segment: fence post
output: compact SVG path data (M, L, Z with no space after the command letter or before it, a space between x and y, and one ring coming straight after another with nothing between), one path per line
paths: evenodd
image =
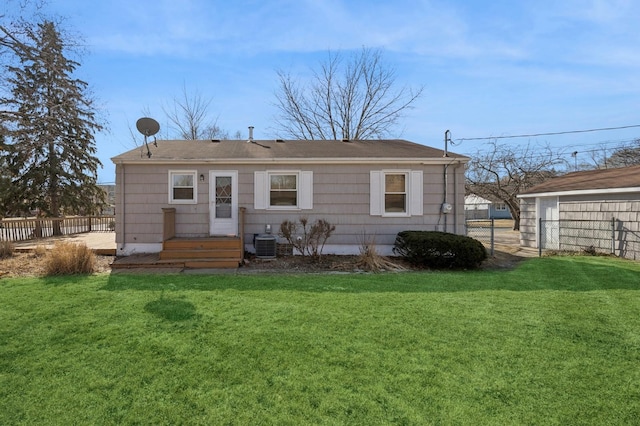
M494 218L491 218L490 237L490 242L491 246L490 251L492 257L494 256L495 238Z
M611 222L611 254L615 255L615 227L616 221L615 217L612 217Z
M542 218L539 218L538 235L538 252L540 258L542 255L542 225L543 221Z

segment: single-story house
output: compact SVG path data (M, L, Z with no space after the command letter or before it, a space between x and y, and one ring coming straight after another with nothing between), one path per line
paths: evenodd
M466 219L511 219L512 217L510 212L506 204L502 202L494 202L474 194L465 196L465 204L464 206Z
M613 253L622 257L640 260L640 165L622 168L593 170L569 173L549 180L526 191L519 195L521 211L520 234L521 245L525 247L560 250L581 250L590 247L598 251Z
M133 149L112 158L116 166L116 242L118 255L161 252L165 241L172 238L202 238L220 236L236 236L242 239L245 251L254 252L255 237L270 231L276 237L283 220L298 221L302 216L313 222L323 218L336 228L324 247L323 254L358 254L360 245L374 238L379 254L390 254L398 232L405 230L435 230L464 234L464 167L470 158L404 140L251 140L168 140L150 144L150 157L145 147Z

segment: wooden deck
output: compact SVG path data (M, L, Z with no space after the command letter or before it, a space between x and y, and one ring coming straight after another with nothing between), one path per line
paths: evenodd
M111 256L116 256L115 232L92 232L90 233L84 233L54 237L45 238L23 241L14 243L15 250L19 252L30 252L41 246L47 249L52 249L56 243L64 242L76 244L84 244L91 249L98 255Z

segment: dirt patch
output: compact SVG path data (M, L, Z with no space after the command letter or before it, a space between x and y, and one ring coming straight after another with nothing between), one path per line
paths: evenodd
M241 270L246 272L255 271L266 271L298 273L345 272L369 272L360 265L358 256L336 255L326 255L317 260L297 256L286 256L273 259L258 259L254 257L248 258ZM494 255L489 257L482 265L480 269L486 270L515 268L518 264L526 258L512 253L501 251L495 251ZM418 271L423 269L412 265L400 257L385 257L390 265L389 271L395 270Z
M274 259L258 259L250 256L239 271L244 273L259 272L290 273L341 273L368 272L359 263L358 256L334 255L326 255L317 260L297 256L285 256ZM17 252L12 256L0 260L0 277L45 277L45 255L38 256L32 252ZM494 256L488 258L483 264L481 268L486 270L499 269L510 269L516 267L525 257L503 251L496 251ZM96 273L111 273L111 265L115 257L96 255ZM400 258L387 256L386 260L393 265L397 266L397 270L422 270L411 265ZM155 271L146 269L143 271L149 273ZM168 273L164 269L161 273Z
M259 259L249 255L244 264L240 269L243 271L266 271L298 273L344 272L366 272L365 268L361 263L358 256L346 255L324 255L317 259L313 259L309 257L295 256L284 256L273 259ZM385 258L388 262L387 270L397 270L412 269L411 265L400 258Z

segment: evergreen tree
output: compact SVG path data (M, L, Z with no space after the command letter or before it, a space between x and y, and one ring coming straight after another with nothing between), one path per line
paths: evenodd
M88 83L73 77L74 70L81 64L65 57L67 47L57 26L52 21L44 21L33 27L25 27L24 37L20 39L0 26L1 43L14 54L19 62L6 68L8 76L6 80L10 87L10 95L1 99L5 132L5 143L2 154L11 182L10 199L5 202L16 213L38 210L41 214L57 218L63 214L90 214L99 209L104 200L104 191L97 186L97 170L101 163L96 156L94 133L102 129L96 118L93 102L87 94Z

